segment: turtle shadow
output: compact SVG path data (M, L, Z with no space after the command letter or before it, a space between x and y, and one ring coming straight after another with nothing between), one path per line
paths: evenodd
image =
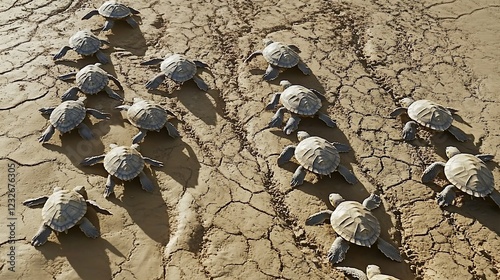
M123 49L137 56L144 56L147 50L147 44L144 36L141 30L141 25L137 28L133 28L129 25L125 21L117 20L114 25L111 31L107 31L106 35L111 46ZM135 20L138 17L134 17Z
M81 231L78 226L76 226L68 230L68 234L60 233L57 237L59 244L49 241L41 247L36 247L44 256L47 259L53 260L57 257L66 257L69 263L75 271L80 279L89 279L112 278L112 273L110 265L110 260L106 252L109 251L122 258L126 258L126 256L110 243L106 240L100 237L95 239L87 238ZM89 209L86 216L96 228L100 229L99 220L96 213L93 209Z
M182 104L190 112L196 117L208 125L215 126L217 121L217 114L221 115L223 106L219 96L219 90L210 89L206 92L199 89L193 81L187 81L182 87L177 89L172 92Z

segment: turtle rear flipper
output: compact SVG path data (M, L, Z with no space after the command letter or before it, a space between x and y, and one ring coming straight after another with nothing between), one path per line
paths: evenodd
M85 217L83 217L80 222L80 223L79 227L86 236L92 238L96 238L100 236L100 233L98 229Z
M317 114L319 119L323 121L328 127L335 128L337 126L335 121L332 119L327 115L322 112L318 112Z
M77 87L72 87L64 93L61 97L61 98L63 101L72 100L76 98L77 94L78 93L80 89Z
M30 245L37 246L35 247L45 244L52 231L52 229L46 225L44 224L42 224L38 231L32 239L30 243L32 244Z
M208 91L209 88L207 84L197 75L196 75L192 78L193 80L196 84L200 90L207 91Z
M109 60L104 53L100 50L98 50L95 54L96 58L98 59L100 63L104 64L108 64L109 62Z
M392 260L399 262L403 261L399 251L399 250L392 245L381 238L379 237L377 240L377 246L380 251L387 257Z
M155 89L159 87L163 82L165 79L166 75L162 73L160 74L159 74L152 79L147 82L145 86L146 86L147 89Z
M166 128L168 133L170 137L175 138L180 136L179 132L178 131L171 123L167 121L165 124L165 128Z
M148 192L153 192L154 188L154 184L153 183L142 170L141 173L139 175L140 182L142 186L143 189Z
M491 195L489 195L492 200L500 207L500 194L496 189L492 189L494 190L489 194Z
M309 75L313 72L312 71L304 62L300 61L299 61L297 65L297 66L301 72L305 75Z
M94 136L92 132L89 127L85 124L84 123L80 123L77 127L78 128L78 132L83 139L88 140L92 139Z
M355 175L348 169L344 166L342 165L338 165L337 170L344 178L349 184L356 184L358 181Z
M349 243L341 237L337 237L328 251L327 256L328 260L332 263L338 263L344 260L346 254L349 248Z
M127 17L126 20L127 23L133 28L137 28L139 26L137 22L131 17Z

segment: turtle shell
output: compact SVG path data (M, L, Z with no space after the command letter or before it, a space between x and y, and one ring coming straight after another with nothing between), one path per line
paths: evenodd
M86 94L95 94L103 90L106 85L107 85L109 81L108 74L102 69L98 66L94 65L87 65L78 72L76 76L76 82L81 91Z
M162 107L158 105L144 100L141 100L136 102L128 109L127 114L128 120L135 126L142 129L151 130L159 130L164 127L164 126L167 121L167 112Z
M66 231L75 225L80 221L87 211L87 203L83 196L74 191L71 191L59 189L52 194L45 203L42 212L42 217L45 225L46 225L58 232Z
M63 102L54 109L50 115L49 121L54 127L62 133L65 133L75 128L82 122L86 115L86 109L83 102L79 100L69 100Z
M307 116L311 116L316 114L322 105L321 101L318 96L308 88L298 85L292 85L287 88L281 93L280 98L280 102L291 112L300 115Z
M102 44L100 40L89 31L83 30L84 31L79 31L69 38L69 45L73 50L82 55L87 55L85 56L91 55L97 52L100 48Z
M178 83L182 83L193 78L196 73L197 69L195 63L190 60L186 57L182 55L178 54L174 54L167 56L160 66L161 71L163 71L167 77Z
M494 178L492 173L488 168L485 163L475 156L470 154L457 154L449 159L445 165L444 172L447 179L455 186L462 191L470 195L477 197L484 197L489 195L494 189Z
M331 215L330 220L332 226L336 233L346 240L357 245L369 247L375 243L379 236L381 229L378 219L360 203L355 201L344 201L338 205Z
M451 125L453 121L452 115L450 111L444 107L432 101L428 100L417 100L411 104L408 108L408 113L409 117L418 123L424 126L437 131L443 131L448 129Z
M326 175L330 174L336 170L340 162L340 157L338 151L331 143L324 139L316 136L312 136L303 140L297 145L294 153L295 157L300 164L308 170L321 175Z
M131 13L130 9L126 6L122 4L117 3L110 1L106 1L106 2L102 4L98 10L99 14L105 17L115 19L121 19L131 15Z
M138 176L143 169L144 165L145 164L141 154L136 150L130 147L126 146L119 146L114 148L105 155L104 162L104 167L108 173L120 179L125 181L130 180Z
M300 60L299 55L288 46L280 42L273 42L265 47L262 52L265 59L272 65L284 68L291 68L297 65Z

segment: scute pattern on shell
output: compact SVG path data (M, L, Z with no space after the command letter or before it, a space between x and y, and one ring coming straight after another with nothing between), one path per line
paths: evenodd
M104 3L103 3L98 10L101 15L105 17L116 19L121 19L131 15L131 13L130 9L126 6L122 4L111 2L113 1L108 1Z
M432 101L428 100L417 100L411 104L408 108L408 116L420 124L426 127L430 128L434 130L441 131L447 130L451 125L453 121L453 118L450 111L442 106Z
M333 212L330 219L332 227L341 237L350 242L361 246L365 246L369 247L375 243L379 236L381 231L379 222L375 216L360 203L355 201L344 201L338 205L336 209Z
M449 159L445 165L444 171L445 175L450 182L460 190L476 197L484 197L489 195L494 189L494 180L492 172L488 168L480 159L473 155L469 154L457 154Z
M287 88L281 93L280 98L280 102L291 112L300 115L307 116L311 116L316 114L322 105L321 101L314 92L307 88L299 85L292 85Z
M149 102L144 100L135 103L128 109L127 114L128 119L133 125L142 129L151 130L158 130L164 127L164 126L167 121L167 113L161 106Z
M321 175L326 175L330 174L336 170L340 162L340 157L337 149L328 141L320 137L312 136L301 141L296 147L294 155L299 163L308 170Z
M265 59L272 65L284 68L291 68L297 65L300 60L299 55L288 46L280 42L273 42L267 46L263 49L262 53Z
M78 53L82 55L91 55L97 52L100 48L102 44L100 40L89 31L83 30L84 31L79 31L69 38L69 46Z
M182 55L178 54L172 54L165 58L165 60L161 63L160 68L165 74L169 78L178 83L182 83L193 78L196 73L197 69L195 63L190 60L186 57Z
M94 65L87 65L78 72L76 76L76 82L79 88L86 94L95 94L103 90L106 85L107 85L109 81L108 74L102 69L98 66Z
M108 173L120 179L125 181L130 180L138 176L143 169L144 165L145 164L141 154L136 150L126 146L119 146L114 148L105 155L104 162L104 167Z
M82 101L76 101L70 100L68 101L64 101L53 110L50 116L50 123L58 130L62 133L68 132L78 126L82 122L86 115L86 109Z
M46 202L42 210L42 216L44 224L56 231L61 232L67 230L77 224L85 214L87 211L87 204L84 198L79 194L77 192L65 190L58 190L51 195Z

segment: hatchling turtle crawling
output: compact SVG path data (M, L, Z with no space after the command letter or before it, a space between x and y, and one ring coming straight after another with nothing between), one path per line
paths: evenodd
M358 269L350 267L334 267L338 270L343 271L343 272L360 280L400 280L397 278L392 276L386 275L381 273L381 270L379 266L375 265L368 265L366 269L366 274L362 271Z
M326 100L324 96L321 93L314 89L309 89L300 85L292 85L288 80L284 80L279 83L284 88L283 92L274 94L272 100L267 105L266 110L271 110L275 108L279 100L284 106L278 109L268 125L268 127L278 127L282 124L285 111L291 112L291 116L282 130L288 135L297 129L300 121L300 117L311 117L318 116L328 127L336 127L336 122L332 120L329 116L319 111L322 106L322 101Z
M335 231L339 236L336 238L328 252L327 257L331 263L336 263L340 262L344 259L349 247L349 243L353 243L360 246L370 247L376 243L379 250L387 257L395 261L401 262L402 258L397 248L387 242L380 237L381 228L378 220L370 211L376 208L380 205L381 201L380 197L373 193L361 203L354 201L345 201L339 194L333 193L329 195L329 200L331 204L335 209L334 211L328 210L321 211L308 217L305 223L307 225L317 225L329 219L332 226Z
M140 13L140 12L128 6L118 3L115 1L105 1L97 10L93 10L86 14L82 19L83 20L89 19L95 15L99 15L103 16L106 20L103 27L102 31L108 30L112 28L115 20L125 20L130 26L134 28L138 27L138 23L130 16L135 15Z
M430 100L418 100L414 101L410 98L405 98L400 102L407 107L401 107L394 110L390 115L393 119L394 118L404 113L407 113L411 120L406 123L403 129L403 139L406 141L414 140L416 135L417 123L421 125L436 131L448 131L459 141L463 142L467 140L467 135L458 128L452 125L453 119L452 114L449 108L446 108Z
M52 231L58 232L66 232L77 224L87 237L94 238L99 237L100 233L98 229L85 217L89 206L92 207L99 213L107 215L112 215L109 211L100 207L96 202L88 199L85 187L81 186L77 186L71 191L56 187L51 196L44 196L24 201L23 205L32 208L38 207L43 205L42 214L43 222L39 230L30 242L34 246L41 246L46 242Z
M247 58L243 62L246 63L251 60L255 57L259 55L263 55L265 59L269 64L263 77L264 80L269 81L273 80L279 76L280 69L287 68L291 68L296 66L306 75L310 75L312 72L310 68L303 62L298 54L300 51L298 47L294 45L287 45L283 43L279 42L274 42L269 39L263 39L263 41L265 48L254 52Z
M90 56L95 55L98 60L103 64L108 64L109 60L104 54L101 50L102 45L105 44L109 45L109 42L100 39L94 36L92 32L85 30L81 31L77 31L74 35L70 37L68 46L63 46L60 50L53 58L55 60L63 57L68 51L72 49L79 54L83 56Z
M127 112L127 118L129 122L140 129L139 133L133 137L133 144L141 142L147 134L147 131L158 131L164 127L167 129L169 135L173 138L180 136L176 128L167 120L168 114L174 115L171 112L152 102L143 100L139 98L134 98L134 105L121 105L116 107L117 109L126 110Z
M208 85L197 75L197 68L208 68L208 65L198 60L191 61L184 55L174 53L172 54L168 54L164 59L158 58L152 59L141 63L141 65L156 65L161 63L160 68L162 72L146 83L146 89L155 89L163 82L165 78L168 78L180 85L191 79L195 82L200 89L204 91L208 91Z
M299 131L297 135L300 142L297 146L290 145L284 148L277 161L279 166L280 166L289 161L294 155L300 165L294 173L290 184L294 187L303 184L306 173L306 169L316 174L323 175L329 175L337 170L349 184L354 184L358 181L354 174L347 169L347 168L340 164L340 157L339 152L346 152L350 151L350 147L347 145L334 142L330 142L320 137L315 136L311 136L307 133L303 131Z
M71 88L65 92L62 96L62 100L67 100L74 99L79 91L83 92L85 94L89 95L93 95L103 90L107 93L109 97L122 101L124 99L112 90L108 85L109 80L111 80L117 85L120 90L124 90L117 78L103 70L100 66L103 64L97 63L93 65L88 65L84 67L78 72L73 72L63 75L59 76L58 78L64 81L77 78L76 79L77 86Z
M105 187L104 196L107 197L114 192L115 183L112 176L124 181L128 181L133 179L138 176L143 189L148 192L152 192L154 188L152 181L146 175L143 170L145 163L158 167L162 167L163 163L141 155L139 151L139 144L134 144L131 146L119 146L115 144L110 144L111 150L106 154L85 158L80 164L84 166L90 166L103 161L105 170L109 173Z
M89 140L93 138L93 134L87 125L82 122L84 119L87 113L98 119L109 119L111 114L104 113L92 108L86 108L84 103L87 98L82 97L77 100L66 100L56 107L47 107L39 109L40 112L45 115L50 115L49 120L50 124L44 132L41 137L38 138L38 141L44 143L48 141L53 135L56 129L60 131L63 134L77 128L80 135L83 139Z
M445 176L452 184L445 187L443 191L436 196L439 206L446 206L452 203L455 197L454 187L464 192L475 197L483 197L490 196L495 203L500 207L500 193L494 187L494 179L493 175L484 162L493 160L493 155L485 154L471 155L473 154L462 153L455 147L450 146L446 148L446 154L449 159L446 163L442 162L435 162L425 169L420 180L424 183L430 182L440 173L444 171Z

